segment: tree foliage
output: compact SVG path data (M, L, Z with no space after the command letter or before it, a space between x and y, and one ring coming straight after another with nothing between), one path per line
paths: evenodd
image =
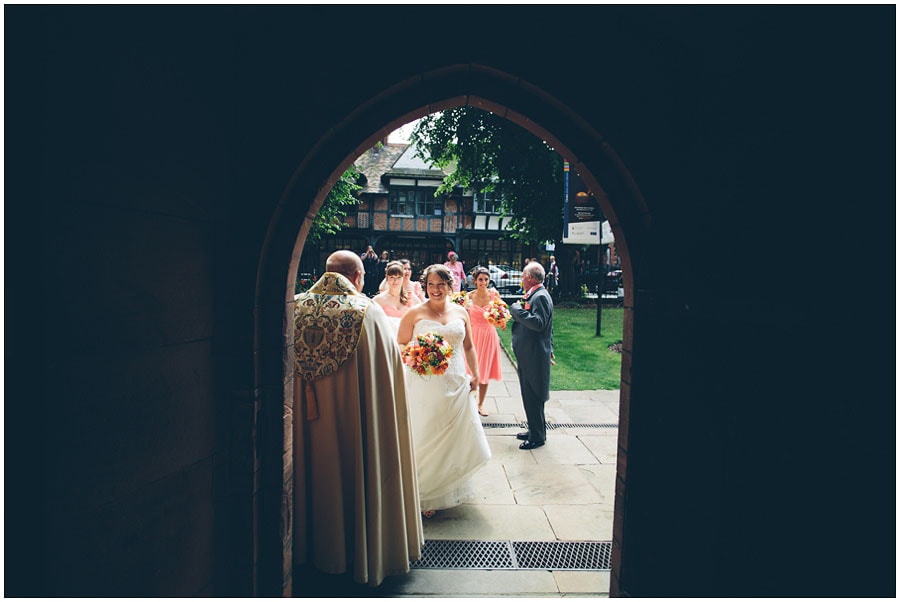
M411 133L411 142L417 146L417 156L429 160L449 173L438 193L450 192L456 186L480 192L493 192L495 197L500 199L504 215L511 218L505 235L526 243L540 243L560 240L563 229L563 158L542 140L509 120L477 108L466 106L431 114L421 119Z
M421 119L411 133L411 142L417 146L417 156L432 162L449 173L436 194L451 192L457 186L478 192L491 191L500 199L504 216L511 218L504 235L527 244L541 244L550 241L555 243L555 253L561 274L559 290L565 296L577 296L579 281L574 263L576 245L561 245L564 220L564 181L563 158L545 142L523 128L506 119L482 110L466 106L431 114Z
M325 236L338 233L345 225L345 218L350 208L358 205L359 201L355 193L363 187L357 183L360 176L359 172L351 165L334 185L317 213L307 237L306 244L319 242Z

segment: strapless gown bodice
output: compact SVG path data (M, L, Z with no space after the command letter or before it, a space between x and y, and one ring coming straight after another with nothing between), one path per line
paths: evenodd
M453 389L458 388L460 384L460 379L468 382L465 359L463 348L463 343L465 336L465 324L462 319L456 318L445 324L427 319L421 319L414 326L413 337L430 332L440 334L451 347L453 351L449 360L447 371L442 376L447 380L446 387Z

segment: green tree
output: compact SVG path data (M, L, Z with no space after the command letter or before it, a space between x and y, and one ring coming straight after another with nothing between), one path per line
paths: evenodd
M355 193L363 187L358 182L360 175L358 171L351 165L334 185L316 215L306 239L306 244L317 243L325 236L338 233L345 225L345 218L350 208L359 204L359 200Z
M500 198L504 213L511 218L507 235L526 243L537 243L560 238L563 226L563 158L544 142L526 130L506 119L482 110L466 106L431 114L419 120L411 135L411 142L417 145L417 154L422 158L431 158L435 165L449 172L438 193L446 193L458 186L478 192L493 192L495 197Z
M501 201L503 214L511 218L504 235L528 244L551 241L557 244L555 254L564 274L571 261L575 248L561 244L564 219L564 181L563 158L544 141L511 121L480 109L466 106L433 113L421 119L411 133L410 140L417 148L417 155L448 172L443 184L435 194L448 193L456 186L480 192L493 192ZM560 285L571 294L576 294L573 277L563 278Z
M341 176L331 189L314 219L305 243L306 247L312 249L325 236L337 233L345 227L346 222L345 218L350 208L360 203L355 193L363 187L358 182L361 174L351 165ZM303 275L298 273L295 285L295 293L304 292L308 287L310 282L303 282Z

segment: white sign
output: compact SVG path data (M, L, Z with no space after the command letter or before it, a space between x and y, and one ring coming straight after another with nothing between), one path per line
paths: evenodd
M599 244L600 239L601 223L597 220L592 222L569 222L567 235L563 238L566 244L581 244L594 245Z

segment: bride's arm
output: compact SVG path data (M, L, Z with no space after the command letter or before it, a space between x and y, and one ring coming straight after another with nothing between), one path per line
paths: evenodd
M476 389L480 380L478 363L477 359L477 355L472 337L472 333L469 318L468 311L461 307L457 306L464 316L466 333L463 343L464 354L472 377L470 383L472 390Z

